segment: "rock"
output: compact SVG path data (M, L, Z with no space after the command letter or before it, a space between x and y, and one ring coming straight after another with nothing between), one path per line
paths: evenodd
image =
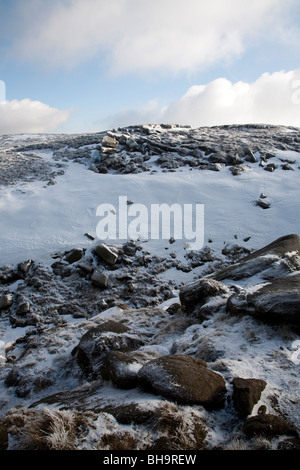
M81 259L84 253L84 250L80 248L77 248L72 250L66 254L65 259L69 264L72 264Z
M236 263L213 274L211 278L221 281L225 279L230 279L237 280L249 277L262 272L264 270L272 265L272 264L277 263L280 258L284 258L289 253L300 253L300 243L299 236L295 234L285 236L281 237L273 242L243 258Z
M268 437L282 435L292 435L298 437L297 432L294 426L287 422L285 419L275 415L267 414L261 414L256 416L251 417L246 420L243 426L243 431L246 435L249 438L257 436L266 436Z
M132 332L125 326L121 323L113 321L108 321L96 327L91 328L83 335L78 344L72 351L72 356L76 357L77 362L85 374L95 377L99 376L104 359L109 351L116 351L127 352L143 345L144 343L138 335Z
M30 312L30 303L27 301L23 301L25 302L20 302L18 306L17 305L16 313L17 315L21 315L21 316L25 315Z
M240 292L232 295L227 302L227 309L229 313L238 314L248 314L263 321L270 323L276 323L300 325L300 273L298 274L274 280L253 291L253 289L244 289Z
M283 170L294 171L293 167L289 164L287 163L286 163L281 166Z
M3 310L5 310L9 308L13 305L13 294L9 293L4 294L0 295L0 311Z
M106 262L111 265L115 264L118 258L118 254L114 252L114 251L104 244L101 244L97 246L94 251L100 258Z
M29 260L22 262L18 264L18 270L24 275L26 275L29 271L31 267L34 263L32 260Z
M246 161L252 163L256 163L257 161L257 159L251 150L248 150L246 155L245 158Z
M254 406L259 400L261 396L261 392L265 389L266 385L267 385L265 381L259 379L251 378L246 379L237 377L233 379L233 401L235 408L238 412L240 416L245 416L250 415Z
M111 351L107 353L103 363L102 372L102 378L105 380L110 380L116 385L121 388L127 389L136 387L138 383L137 377L137 373L141 366L141 364L132 357L126 354L119 351Z
M107 136L107 135L103 137L102 142L102 146L104 147L111 148L115 149L118 145L118 140L113 137Z
M225 285L220 282L213 279L208 279L204 278L194 282L186 285L180 289L180 294L179 296L181 304L183 308L187 314L192 313L196 307L199 307L205 304L209 299L209 298L229 293L229 289Z
M264 209L269 209L270 207L270 203L267 201L260 199L256 202L256 205Z
M139 380L142 386L155 392L166 398L182 404L192 405L191 404L201 405L209 409L216 409L224 406L224 399L226 392L226 387L224 379L220 374L208 369L205 362L197 358L180 355L173 355L169 356L163 356L157 359L151 361L142 367L138 373Z
M269 163L271 164L267 164L264 168L265 171L273 172L277 168L275 164L273 163Z
M95 287L106 288L108 287L108 276L103 273L98 271L99 270L95 270L92 275L91 279L92 283Z

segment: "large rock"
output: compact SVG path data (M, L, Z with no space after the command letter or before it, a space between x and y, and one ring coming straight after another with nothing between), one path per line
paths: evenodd
M228 293L229 289L225 285L220 282L213 279L206 279L204 278L192 283L186 285L180 289L180 301L186 313L192 313L195 309L200 307L204 305L210 298Z
M235 408L238 412L240 416L245 416L250 415L254 406L259 400L262 392L265 388L267 384L264 380L252 378L241 378L237 377L233 379L233 401Z
M261 414L248 418L245 422L243 428L243 432L250 438L256 436L265 436L288 435L292 435L297 437L297 432L294 426L279 416L268 414Z
M137 375L138 371L141 367L141 364L132 357L120 351L111 351L107 353L105 358L103 362L102 373L102 378L105 380L110 380L116 385L121 388L127 389L136 387L138 382Z
M88 330L81 338L78 345L72 350L72 354L76 359L78 364L86 375L89 375L96 379L100 375L104 359L109 351L117 351L126 352L141 347L144 343L136 333L132 332L125 326L121 323L110 320L102 324Z
M194 404L201 405L209 409L216 409L223 406L226 392L226 386L223 378L220 374L208 369L205 362L197 358L181 355L171 355L169 356L164 356L149 362L140 369L138 375L141 385L166 398L182 404Z
M271 282L264 284L262 287L258 286L257 289L250 288L241 290L241 292L232 295L227 302L227 309L229 313L236 314L247 314L260 319L269 323L282 323L287 324L300 325L300 273L288 276L282 278L276 279Z
M293 253L300 254L300 243L299 236L295 234L291 234L280 238L260 249L243 258L238 262L233 265L214 273L212 277L219 281L226 279L230 279L237 280L250 277L267 269L273 264L278 262L278 260L284 258L289 253Z

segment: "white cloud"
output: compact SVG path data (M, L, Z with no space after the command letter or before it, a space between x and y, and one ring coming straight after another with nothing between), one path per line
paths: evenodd
M123 112L111 118L111 127L124 126L132 124L151 123L166 123L187 124L194 127L233 124L260 123L300 127L300 69L287 72L282 71L271 74L265 73L252 83L240 82L233 83L225 78L219 78L205 85L195 85L189 88L182 98L163 108L159 107L158 103L154 101L153 106L149 108L146 106L138 110Z
M76 0L70 1L56 0L47 4L41 0L29 0L21 3L22 13L18 37L15 43L15 50L24 60L37 60L52 66L73 67L93 58L103 62L103 58L101 54L105 54L107 67L113 73L159 71L170 71L175 73L181 71L193 71L199 67L206 66L225 58L234 58L241 54L249 41L253 41L257 37L267 40L271 37L287 41L286 16L290 6L294 5L295 0L253 0L249 2L237 0L184 0L153 0L149 2L138 0ZM293 33L298 35L298 30Z
M299 98L300 82L300 68L299 70L286 72L282 71L271 74L265 73L253 83L239 82L233 83L222 77L205 85L191 87L181 99L171 104L164 112L163 120L189 124L193 126L254 123L264 123L278 125L288 125L300 127L300 102Z
M56 131L59 126L67 121L71 111L53 108L39 101L33 101L29 99L24 99L22 100L13 100L0 103L0 133L3 134L26 133L47 133Z

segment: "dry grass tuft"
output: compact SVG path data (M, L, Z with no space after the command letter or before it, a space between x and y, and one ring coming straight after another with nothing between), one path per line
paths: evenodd
M45 408L41 410L11 410L4 419L10 433L15 436L18 442L18 448L28 450L75 450L78 438L88 424L91 425L91 416L87 415L85 416L80 413L66 410L61 410Z

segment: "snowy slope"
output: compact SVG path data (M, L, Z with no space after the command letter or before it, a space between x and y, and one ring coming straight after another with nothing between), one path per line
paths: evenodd
M220 259L225 258L221 252L224 247L237 245L252 252L287 234L300 234L300 190L299 183L300 153L278 147L272 160L279 167L273 172L266 171L257 163L247 162L243 172L235 177L227 164L214 171L183 166L169 172L163 171L151 158L149 164L154 171L126 174L115 172L104 174L91 171L88 164L68 159L63 160L63 174L55 176L53 184L47 184L47 179L17 180L10 185L0 185L0 266L16 264L31 259L49 268L53 262L53 254L75 248L86 248L89 254L99 240L86 237L87 232L96 238L97 206L106 203L118 207L119 196L127 196L128 201L148 207L152 204L205 204L204 247L209 246ZM279 399L286 416L293 416L293 423L300 432L299 402L297 395L299 384L298 364L293 361L293 345L298 338L294 332L277 331L249 317L234 319L227 316L222 303L216 309L217 313L202 323L169 328L169 317L163 313L150 320L142 312L137 316L118 307L103 311L91 319L75 319L68 315L64 316L65 326L57 332L51 323L41 333L39 356L32 352L32 374L38 375L47 369L54 377L60 370L60 366L87 328L107 319L119 321L143 333L152 335L151 345L144 348L143 353L150 358L166 354L180 354L197 355L200 343L206 342L212 350L220 352L220 360L212 360L216 370L222 371L230 390L232 376L263 378L269 384L253 414L262 403L270 407L271 397ZM240 437L238 431L240 422L231 418L227 409L209 414L197 406L196 412L209 423L208 446L212 447L233 441L235 436ZM185 262L187 239L177 239L171 246L168 240L138 240L151 256L165 257L167 250L176 253L177 260ZM5 367L5 353L17 338L23 337L30 327L12 329L7 316L2 315L0 334L0 360ZM151 395L141 395L135 390L124 393L106 386L101 388L102 403L151 402ZM34 401L32 397L20 399L16 397L13 390L6 387L0 379L1 415L14 406L28 406ZM177 287L194 279L201 275L202 266L188 272L172 268L162 272L161 279L165 282L174 280ZM35 396L36 400L56 392L83 386L78 378L65 379L62 374L57 384ZM96 429L77 447L90 448L99 434L116 424L104 424L99 416ZM36 148L34 154L57 169L54 151ZM240 283L245 287L265 282L258 275ZM263 192L271 207L265 210L255 204ZM17 136L7 139L5 145L24 142L29 136ZM169 305L178 302L178 290L175 295L161 306L164 312ZM283 160L293 161L292 171L284 171L280 167ZM48 136L31 136L30 142L44 142ZM49 353L51 341L60 345ZM97 144L91 144L88 148L97 153ZM190 411L188 407L183 410L188 421ZM9 289L18 289L18 282ZM16 354L23 351L18 345ZM112 244L124 242L116 239ZM51 141L57 138L51 135Z

